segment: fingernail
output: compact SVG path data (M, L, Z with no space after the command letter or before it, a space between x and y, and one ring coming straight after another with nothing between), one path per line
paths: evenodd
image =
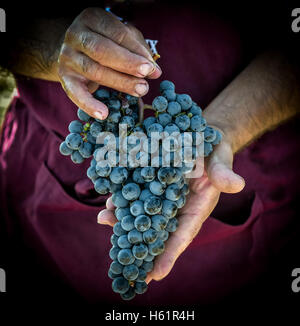
M103 224L103 223L105 220L104 221L102 216L101 216L103 212L104 211L100 211L97 217L97 221L99 224Z
M138 95L141 96L147 93L148 89L148 85L146 84L138 84L135 86L135 90Z
M162 72L162 70L159 65L155 62L155 66Z
M95 117L100 120L104 120L105 118L102 113L102 112L97 111L95 112L94 113Z
M142 64L139 68L139 72L144 76L146 76L153 72L155 69L155 68L152 64L146 63L144 64Z

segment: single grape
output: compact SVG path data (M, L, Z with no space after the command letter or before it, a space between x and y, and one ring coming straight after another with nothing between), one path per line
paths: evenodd
M142 184L144 183L144 180L141 175L141 168L136 168L133 173L132 178L135 183Z
M159 180L162 184L166 184L168 185L172 183L176 180L177 176L177 173L175 168L173 167L163 167L158 170L157 176Z
M123 277L118 277L114 279L112 283L112 288L114 292L122 294L126 292L127 292L130 287L128 280L127 280Z
M83 142L79 148L79 150L78 150L82 157L87 158L88 158L92 156L93 152L94 149L92 144L88 142Z
M120 184L124 183L125 181L128 177L128 172L126 168L124 167L113 167L112 171L110 175L110 179L113 183Z
M138 199L139 196L141 192L140 187L135 183L129 183L125 185L122 190L123 197L128 200L131 201Z
M215 138L216 140L217 135L216 130L211 127L207 126L204 131L204 139L205 141L210 143L214 142Z
M167 124L171 123L172 119L172 116L169 114L164 112L164 113L159 114L158 117L158 121L164 128Z
M180 115L176 117L175 121L176 125L181 129L179 130L186 131L190 126L190 118L186 115Z
M152 243L156 241L158 235L156 230L155 230L151 228L147 230L148 231L143 232L143 238L144 242L148 244Z
M177 212L177 208L178 210L176 203L173 201L167 200L163 200L162 207L162 215L163 215L169 219L175 216Z
M100 124L100 123L96 121L92 123L90 127L90 133L93 137L97 138L99 134L100 134L103 129L102 124Z
M108 193L110 189L110 183L108 179L103 178L99 178L95 181L94 186L96 191L100 194L104 195Z
M121 249L117 246L113 246L110 250L109 255L112 260L116 260L119 252L120 250Z
M115 274L121 274L123 270L123 267L125 266L121 265L118 261L113 261L110 266L110 270Z
M118 110L121 108L121 102L117 99L111 99L108 101L108 105L109 109Z
M182 206L183 208L186 202L186 198L184 194L182 194L178 200L176 202L178 209L182 208Z
M143 264L144 260L142 259L135 259L134 264L138 267L139 267Z
M148 247L143 243L138 243L140 244L135 244L132 248L132 252L135 258L140 259L144 259L148 254Z
M72 154L73 153L73 149L69 148L64 140L60 145L59 150L61 154L67 156Z
M78 151L73 151L71 155L71 159L74 163L79 164L83 162L84 160L84 159Z
M131 265L126 265L123 269L123 274L124 278L130 281L132 281L136 279L138 277L139 273L139 268L134 264L129 264Z
M122 184L116 184L112 182L111 183L111 187L110 192L113 194L122 189Z
M175 86L173 82L166 80L165 80L161 82L160 85L160 91L162 92L166 90L171 90L175 91Z
M117 246L118 244L117 245L118 239L119 238L116 234L112 234L110 239L111 243L113 246Z
M152 228L156 230L156 231L160 231L164 229L165 229L166 226L168 222L168 219L162 215L153 215L151 219L151 224Z
M212 145L216 145L220 143L222 139L222 137L221 133L217 130L216 131L216 137L214 141L213 140Z
M91 117L89 115L79 108L78 107L77 115L79 119L83 121L88 122Z
M170 185L166 188L165 195L166 199L173 201L177 201L180 197L181 195L181 191L177 184L174 183Z
M199 132L204 131L204 130L206 127L206 121L202 116L198 115L194 115L190 120L190 127L192 131L196 131Z
M83 130L83 126L81 122L77 120L73 120L75 121L71 121L68 127L68 129L70 132L71 133L76 133L80 134Z
M204 142L204 157L210 156L209 155L213 150L213 148L211 144L212 143Z
M145 262L149 262L154 260L155 256L152 255L148 253L148 254L144 259Z
M134 289L135 293L140 294L142 294L146 292L148 287L146 282L142 281L144 282L139 281L135 283L135 285Z
M137 282L141 282L145 280L147 276L147 272L142 268L140 268L139 271L138 277L136 279Z
M165 230L160 230L162 231L158 231L158 238L160 239L164 242L168 239L169 235L169 232Z
M181 112L181 107L179 103L174 101L172 101L168 103L167 111L171 116L175 116Z
M152 108L158 112L163 112L167 109L168 103L167 99L166 98L162 96L157 96L159 97L155 97L152 103Z
M131 286L126 293L122 293L121 296L122 299L125 300L130 300L134 298L135 296L135 291Z
M66 144L70 149L74 150L78 150L82 144L83 142L82 137L77 133L70 133L66 138L65 140Z
M118 245L121 249L130 248L132 247L132 244L128 241L127 234L123 234L125 235L121 235L118 239L118 243L117 243Z
M195 103L194 102L192 106L188 111L188 113L191 113L193 115L202 115L202 111L200 107Z
M124 230L129 231L133 230L135 226L134 227L134 222L135 218L131 215L127 215L123 217L121 221L121 225Z
M144 208L144 204L143 201L139 200L137 200L133 202L130 205L130 212L133 216L137 216L140 215L145 214Z
M152 196L148 198L144 201L144 209L147 214L151 215L155 215L159 213L161 211L162 207L162 202L160 198L156 196Z
M148 245L149 253L154 256L156 256L162 254L165 248L164 242L160 239L157 239L156 241Z
M98 162L96 165L95 169L97 173L100 177L109 177L110 173L111 173L112 169L108 164L105 166L103 166L103 162Z
M127 207L128 205L128 201L123 197L122 192L120 189L119 191L115 192L112 196L112 204L113 202L114 206L119 207Z
M122 228L122 227L120 222L116 222L118 223L114 224L113 228L113 232L118 236L120 236L128 233Z
M96 170L94 166L90 166L87 170L87 176L93 181L95 181L99 176L96 172Z
M142 233L137 230L138 229L134 229L130 231L129 230L127 237L128 237L128 241L133 244L139 243L143 241Z
M108 270L108 275L112 280L116 278L122 276L120 274L116 274L111 271L111 269Z
M158 180L155 180L151 181L149 185L149 189L152 193L153 194L159 196L161 196L165 191L166 186L159 181Z
M169 219L168 223L165 230L169 232L175 232L178 226L178 222L177 218L174 217L174 218Z
M128 265L133 264L133 263L135 259L132 253L131 249L121 249L118 254L117 258L119 263L123 265Z
M176 99L176 101L180 104L183 111L187 111L188 109L192 107L193 102L190 96L186 94L177 94Z
M143 167L141 170L141 176L145 182L150 182L155 179L156 172L154 167Z
M135 228L139 231L143 232L149 229L151 225L151 221L149 217L146 215L140 215L136 217L134 222Z

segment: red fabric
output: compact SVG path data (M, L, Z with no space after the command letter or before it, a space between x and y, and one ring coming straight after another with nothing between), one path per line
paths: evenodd
M97 225L97 214L104 204L105 198L97 195L86 175L88 161L81 165L74 165L69 158L61 155L58 150L59 144L66 135L68 122L76 118L76 107L67 97L58 83L22 78L18 78L20 98L15 100L6 117L1 139L0 170L0 184L1 216L6 222L8 235L14 236L16 227L20 228L24 243L33 249L46 265L58 272L69 284L90 301L121 302L120 297L111 291L111 281L107 275L110 262L109 256L111 227ZM246 188L238 195L222 195L218 205L188 249L181 256L168 277L159 282L152 282L148 292L128 304L193 303L210 302L230 293L253 279L263 271L289 239L299 234L299 223L294 208L299 190L299 136L296 131L297 121L293 121L265 135L235 157L234 169L246 179ZM238 34L228 25L211 16L187 9L175 13L169 8L168 14L155 25L151 19L151 12L137 14L134 21L147 38L158 40L157 48L162 57L159 62L164 70L163 77L158 81L151 82L151 90L145 102L157 94L157 85L163 78L173 80L179 92L189 93L200 105L205 106L236 74L242 61L243 55ZM214 215L228 222L231 216L239 216L243 210L247 221L237 227L217 220Z

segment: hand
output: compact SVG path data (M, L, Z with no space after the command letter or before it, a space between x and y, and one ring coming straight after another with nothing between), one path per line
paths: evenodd
M108 109L105 104L93 98L91 94L101 85L112 88L139 97L145 95L148 91L149 87L147 81L143 78L157 78L161 75L161 71L157 64L152 60L151 52L142 35L139 31L130 25L126 25L121 22L111 14L99 8L88 8L83 11L74 21L66 32L64 41L61 48L58 60L58 73L59 79L64 89L71 100L90 115L98 119L105 119L108 114Z
M165 251L155 259L154 269L148 275L146 280L148 284L152 279L156 280L160 280L168 275L177 259L187 247L198 233L203 223L213 210L217 203L221 192L232 193L236 193L242 190L245 184L244 179L232 171L233 154L230 143L223 138L222 142L215 147L214 151L209 158L205 160L205 170L203 176L197 179L190 179L189 187L190 191L185 206L179 210L177 216L179 223L177 230L172 234L166 242ZM98 223L113 226L117 221L114 215L114 208L110 197L107 201L107 209L101 211L98 216Z

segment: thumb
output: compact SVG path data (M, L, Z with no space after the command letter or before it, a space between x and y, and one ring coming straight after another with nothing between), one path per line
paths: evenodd
M219 191L227 193L235 193L239 192L244 188L245 184L245 180L239 175L232 171L233 155L231 148L229 144L225 142L218 145L212 155L209 159L207 163L207 173L209 178L211 182Z

